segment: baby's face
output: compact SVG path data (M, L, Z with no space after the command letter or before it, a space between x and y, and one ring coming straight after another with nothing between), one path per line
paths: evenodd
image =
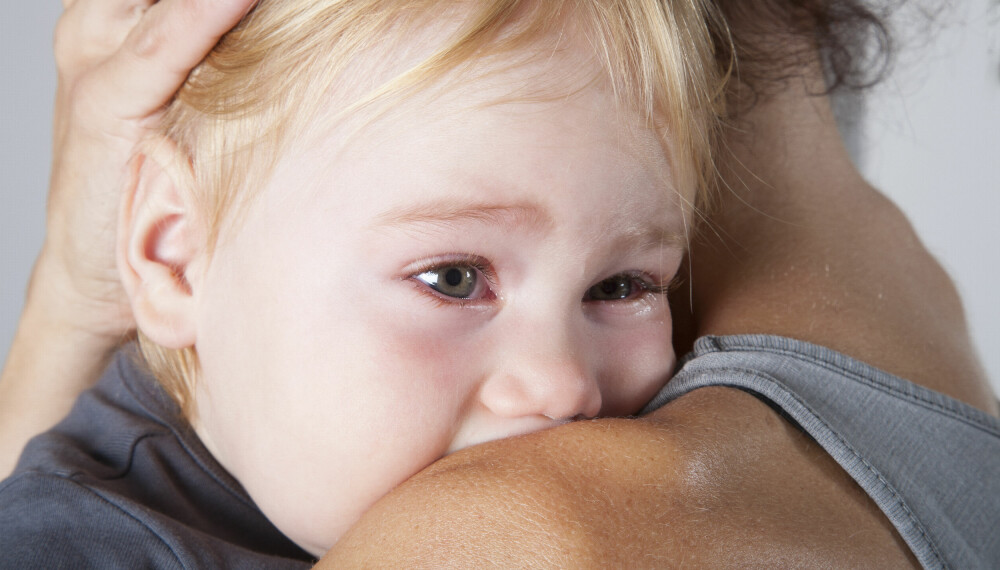
M540 102L501 101L515 87L574 65L592 65L581 56L573 63L561 57L449 88L445 95L427 93L410 97L350 137L338 129L285 155L271 181L236 229L224 233L199 289L197 343L202 373L196 396L199 435L279 529L310 552L320 555L377 499L438 458L471 445L551 427L575 418L636 413L666 381L674 366L669 308L661 289L674 277L682 256L683 224L680 202L655 132L624 124L637 117L617 113L610 90L595 82L571 95Z

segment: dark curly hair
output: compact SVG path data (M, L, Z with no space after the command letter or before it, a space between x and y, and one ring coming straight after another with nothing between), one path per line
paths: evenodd
M756 98L779 86L786 80L800 75L802 65L814 61L818 51L826 74L828 92L844 89L862 90L878 82L887 72L891 59L891 38L884 20L896 2L883 0L878 8L859 0L713 0L728 23L728 30L716 34L717 55L721 65L732 65L735 78Z

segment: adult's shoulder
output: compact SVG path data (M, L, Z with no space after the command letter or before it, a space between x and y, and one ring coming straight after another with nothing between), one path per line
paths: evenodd
M811 437L873 499L925 567L987 567L1000 556L1000 537L993 531L1000 522L1000 480L994 475L1000 471L1000 419L975 407L825 347L793 339L768 335L738 335L700 338L679 372L645 410L650 412L689 393L708 387L734 388L753 394Z
M439 566L568 567L758 566L821 567L857 566L900 567L909 555L889 524L836 464L756 398L732 388L706 388L681 397L647 418L582 421L468 448L443 458L384 497L348 532L322 562L327 567L434 567Z

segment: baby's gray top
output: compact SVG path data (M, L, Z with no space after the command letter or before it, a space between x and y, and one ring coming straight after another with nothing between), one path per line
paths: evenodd
M679 373L645 409L647 413L696 388L707 386L740 387L779 408L815 440L858 482L890 520L925 568L1000 568L1000 421L972 407L822 347L780 337L749 335L744 336L700 338Z
M267 519L235 479L218 464L180 414L178 407L136 360L132 350L122 350L95 387L80 396L69 416L52 430L29 441L14 473L0 484L0 568L191 568L304 569L312 566L312 558L283 536Z

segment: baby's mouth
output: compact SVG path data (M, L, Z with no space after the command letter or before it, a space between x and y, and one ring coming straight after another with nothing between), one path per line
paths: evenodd
M536 416L513 419L495 418L491 421L468 422L459 430L445 454L445 456L465 448L493 441L530 434L539 431L556 427L582 419L589 419L581 414L576 417L565 419L555 419L545 416ZM470 423L478 424L473 426L467 425Z

